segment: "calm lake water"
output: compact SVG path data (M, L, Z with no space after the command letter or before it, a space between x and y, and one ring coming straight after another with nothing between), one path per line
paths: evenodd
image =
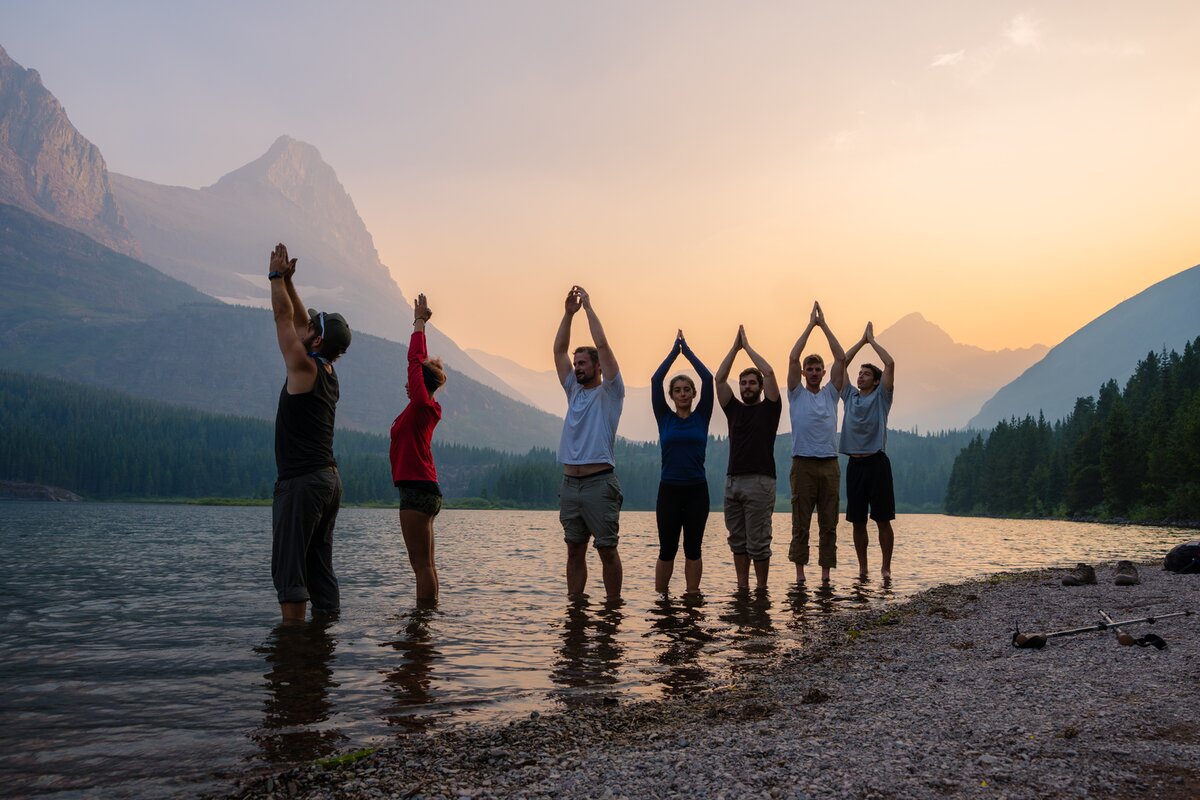
M343 611L335 620L281 628L270 578L270 509L102 504L48 504L0 502L0 544L6 563L0 587L0 676L4 697L0 718L0 795L168 796L220 790L230 775L333 755L446 725L503 719L577 705L680 694L736 681L741 671L767 668L787 650L803 646L810 623L823 615L895 601L927 587L1001 570L1158 556L1195 532L1088 524L903 515L897 520L894 580L858 582L848 524L839 531L841 565L828 589L797 590L786 554L791 520L777 513L774 567L766 595L737 596L719 511L709 517L702 600L662 599L652 592L657 543L653 512L622 514L625 603L605 607L597 557L589 555L591 601L572 605L565 599L564 552L556 512L445 511L436 522L442 598L436 611L414 609L412 582L394 510L344 509L338 519L335 559L342 587ZM1005 635L1013 620L996 620L997 635ZM682 554L672 588L682 587ZM872 569L879 567L872 531Z

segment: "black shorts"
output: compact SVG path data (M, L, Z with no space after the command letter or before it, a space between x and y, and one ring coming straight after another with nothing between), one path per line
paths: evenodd
M867 522L869 509L869 518L876 521L889 521L896 517L893 478L889 459L883 451L868 456L860 457L850 457L846 474L847 522Z
M419 512L431 517L436 517L442 507L443 499L440 491L433 491L438 485L431 482L405 481L397 484L399 495L399 509L403 511L410 510Z

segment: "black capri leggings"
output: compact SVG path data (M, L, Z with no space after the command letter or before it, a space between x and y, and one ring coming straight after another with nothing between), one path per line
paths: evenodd
M677 485L660 482L657 499L656 514L660 547L659 560L673 561L678 553L680 534L682 528L685 557L690 560L696 560L701 558L703 536L709 512L709 490L706 483L691 485Z

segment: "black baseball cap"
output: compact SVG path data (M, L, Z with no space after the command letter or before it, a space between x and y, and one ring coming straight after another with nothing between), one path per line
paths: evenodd
M343 316L337 313L319 312L309 307L308 312L312 326L321 336L324 343L328 343L331 349L339 353L346 351L350 345L352 337L351 329Z

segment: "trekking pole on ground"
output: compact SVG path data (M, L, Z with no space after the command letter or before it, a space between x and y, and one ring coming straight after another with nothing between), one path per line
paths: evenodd
M1130 646L1137 645L1142 647L1153 646L1160 650L1165 649L1168 645L1162 638L1152 633L1136 638L1122 630L1118 625L1123 624L1115 622L1105 611L1100 610L1099 615L1115 632L1117 641L1123 646ZM1147 621L1153 624L1155 618Z
M1024 634L1019 631L1019 627L1015 627L1012 639L1013 646L1018 648L1037 649L1044 647L1049 639L1089 632L1102 631L1110 629L1117 626L1143 623L1154 624L1159 620L1175 617L1190 616L1196 613L1191 610L1184 611L1114 622L1110 620L1087 626L1046 633L1034 634ZM1149 640L1146 645L1154 644L1153 640ZM1166 646L1164 641L1161 646Z

